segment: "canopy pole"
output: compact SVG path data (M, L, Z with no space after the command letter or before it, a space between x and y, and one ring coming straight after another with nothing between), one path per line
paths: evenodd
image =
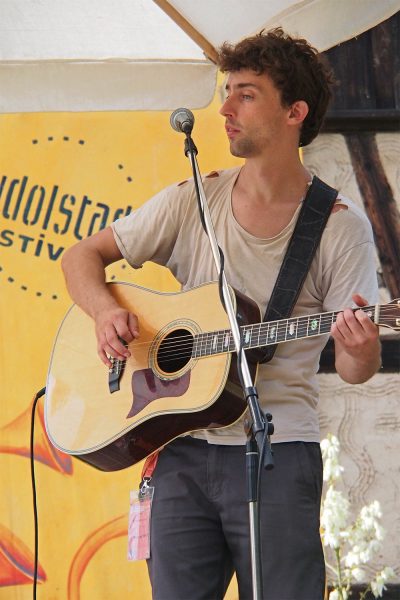
M161 9L203 50L203 51L208 59L212 61L215 65L217 62L217 56L218 54L214 46L197 30L166 0L152 0Z

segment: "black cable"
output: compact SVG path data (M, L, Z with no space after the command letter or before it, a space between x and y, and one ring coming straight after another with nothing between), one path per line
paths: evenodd
M223 294L223 277L225 265L225 260L223 252L219 245L218 244L218 249L220 257L220 269L218 285L219 284L218 290L219 288L219 293L220 301L225 312L227 312L227 311Z
M33 599L36 600L38 569L38 541L39 537L38 532L38 521L37 502L35 478L34 455L34 431L35 413L38 400L45 394L46 388L44 387L38 391L34 398L32 406L31 419L30 444L30 457L31 477L33 501L34 523L34 568L33 591Z
M241 386L243 390L246 390L246 386L243 378L242 371L242 361L243 339L242 332L239 326L240 341L239 339L239 352L237 352L237 368L238 376Z
M257 502L260 503L261 495L260 489L261 485L261 475L264 470L264 458L267 440L268 432L268 422L267 422L264 430L260 453L259 454L259 460L257 478Z

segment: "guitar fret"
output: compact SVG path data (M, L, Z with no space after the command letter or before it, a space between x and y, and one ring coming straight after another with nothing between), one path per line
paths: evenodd
M201 341L202 335L200 334L196 336L196 352L195 356L197 357L200 357L201 355Z
M307 335L310 336L315 335L319 335L320 331L320 324L321 320L319 315L311 315L308 317L307 330Z
M207 351L206 344L206 334L202 334L201 338L200 352L200 356L204 356L207 354L206 349Z
M298 320L297 334L296 338L302 338L307 336L308 327L308 323L309 317L299 317Z
M227 329L224 335L224 340L223 345L224 349L228 349L229 347L229 343L230 333Z
M209 353L209 333L206 333L205 338L205 355L208 355Z
M215 337L215 332L210 332L209 345L209 351L210 355L216 354L215 353L215 341L216 335Z
M216 353L218 348L218 335L214 333L212 343L212 347L213 353Z
M207 355L211 355L212 353L212 352L213 333L211 332L207 334Z
M286 332L286 340L293 339L297 337L298 320L297 318L293 318L288 320L288 324Z
M224 349L224 345L223 347L224 341L224 331L220 331L218 336L219 342L219 351L222 353Z
M207 354L207 333L204 333L202 336L201 352L201 356L206 356Z
M204 335L205 334L200 334L199 336L198 351L198 357L201 357L203 354Z
M236 349L235 341L233 335L231 331L229 333L229 350L230 352L234 352Z
M267 342L270 343L274 343L276 342L277 330L277 326L275 322L270 322L268 323L267 336Z
M283 341L286 341L287 339L287 333L289 324L289 320L287 318L285 321L285 331Z
M333 312L331 313L327 313L325 316L324 320L322 320L322 315L321 315L319 332L322 333L329 333L331 329L332 324L336 321L336 318L338 313Z
M277 330L276 341L278 342L285 341L286 339L286 330L287 322L288 321L284 320L282 321L278 321L277 326Z
M262 345L260 341L261 331L262 324L259 324L258 327L257 345L257 347L260 347Z

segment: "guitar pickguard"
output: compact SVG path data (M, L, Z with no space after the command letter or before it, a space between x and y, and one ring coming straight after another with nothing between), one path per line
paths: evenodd
M180 377L173 379L164 380L157 377L149 367L148 369L137 370L133 373L131 382L133 398L132 406L126 418L134 417L151 402L164 397L178 397L183 395L188 390L190 383L190 370L185 373Z

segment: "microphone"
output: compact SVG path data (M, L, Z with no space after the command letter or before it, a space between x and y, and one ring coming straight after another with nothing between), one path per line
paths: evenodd
M173 129L178 132L182 132L186 134L190 134L193 128L194 124L194 117L193 113L189 110L185 108L178 108L171 114L170 119L170 123Z

